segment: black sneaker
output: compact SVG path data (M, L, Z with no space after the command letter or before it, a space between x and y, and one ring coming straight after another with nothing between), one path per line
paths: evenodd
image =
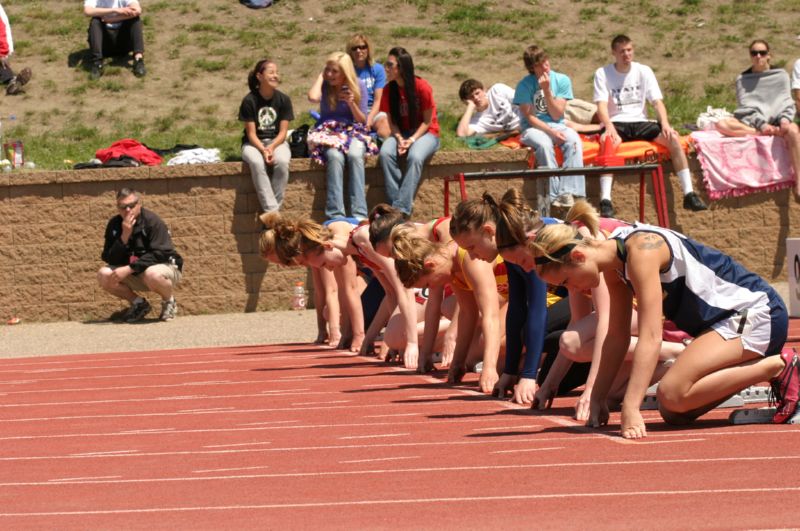
M143 58L139 58L134 60L133 68L133 72L135 76L140 78L146 76L146 70Z
M125 321L128 323L134 323L139 321L143 319L151 310L151 306L146 299L142 299L142 302L133 304L129 309L125 317Z
M103 66L101 62L96 62L91 65L90 80L98 80L103 74Z
M607 199L602 199L599 204L600 210L600 216L606 218L613 218L615 215L615 211L613 205L611 201Z
M688 210L695 211L700 211L707 210L707 206L694 191L688 193L684 196L683 207Z

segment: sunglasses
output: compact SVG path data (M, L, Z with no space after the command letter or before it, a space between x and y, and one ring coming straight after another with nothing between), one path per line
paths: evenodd
M764 56L770 55L769 54L769 50L750 50L750 53L751 57Z
M123 204L118 205L118 209L121 210L131 210L136 207L139 201L137 200L131 203Z
M393 68L397 67L397 63L396 62L388 61L384 63L386 68Z
M352 46L351 50L355 51L356 50L368 50L368 46L365 44L361 44L363 45L358 45Z

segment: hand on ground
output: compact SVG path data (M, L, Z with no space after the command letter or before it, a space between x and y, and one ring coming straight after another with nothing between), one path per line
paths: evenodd
M416 370L418 365L419 357L419 349L418 344L414 343L407 343L404 352L404 367L407 369L411 369Z
M499 377L498 373L496 369L484 366L479 381L480 388L482 392L487 394L492 393L495 385L498 381Z
M609 411L605 399L598 401L591 400L590 404L590 413L589 418L586 423L587 426L596 428L607 425L609 418Z
M579 421L587 421L589 418L590 412L591 392L591 388L586 388L579 398L578 402L576 403L575 410L574 418Z
M508 393L513 393L513 388L517 380L517 376L503 373L500 377L497 383L496 383L492 392L493 396L504 399Z
M535 379L528 378L520 378L514 390L514 396L513 401L518 404L524 405L525 404L534 404L537 391L537 383Z
M448 373L447 379L447 383L456 384L461 382L466 372L466 368L464 363L453 363L450 367Z
M621 419L621 433L624 438L629 439L640 439L646 437L647 435L645 423L640 411L638 408L626 409L623 404Z

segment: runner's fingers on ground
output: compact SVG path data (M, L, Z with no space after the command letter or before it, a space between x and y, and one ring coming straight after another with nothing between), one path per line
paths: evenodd
M575 414L574 418L579 421L585 421L589 418L590 408L590 393L584 391L577 401L575 408Z
M628 410L623 407L621 418L621 433L624 438L629 439L637 439L646 437L647 435L645 423L640 411L637 409Z
M608 424L609 416L609 410L607 404L592 401L590 405L590 413L588 421L586 423L587 426L597 428Z

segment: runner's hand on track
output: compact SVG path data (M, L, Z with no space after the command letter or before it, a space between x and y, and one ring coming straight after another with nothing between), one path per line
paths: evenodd
M487 394L492 393L495 386L499 379L498 373L496 369L484 366L479 381L480 388L483 393Z
M575 409L575 413L574 418L579 421L588 421L590 414L591 388L586 388L579 398L578 402L576 404Z
M493 396L504 399L508 393L513 393L513 387L517 380L517 376L504 373L500 377L498 381L495 385L492 392Z

